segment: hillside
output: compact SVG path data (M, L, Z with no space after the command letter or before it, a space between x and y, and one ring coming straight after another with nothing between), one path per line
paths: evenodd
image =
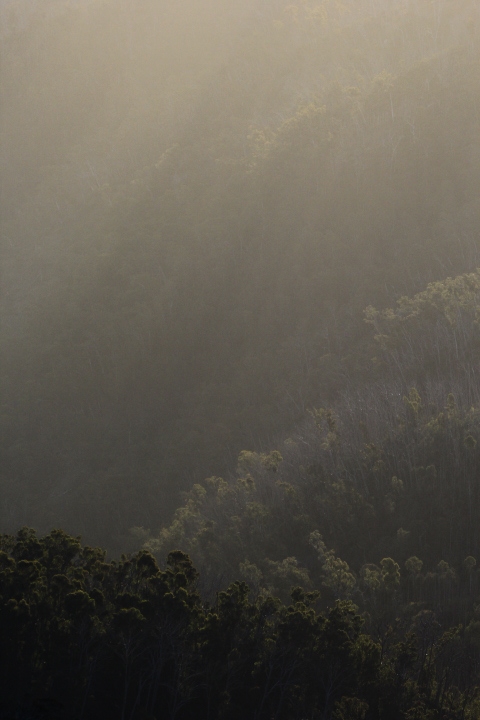
M157 533L181 503L179 492L212 475L229 475L241 450L268 452L300 431L309 409L339 407L387 382L396 383L401 396L432 381L425 366L396 372L391 360L372 364L377 348L363 314L367 306L393 307L399 297L421 292L431 282L474 272L478 264L479 179L480 165L477 100L480 95L478 8L477 2L367 2L241 3L216 2L169 5L146 1L140 5L93 2L36 6L26 18L12 6L3 25L2 200L2 469L1 524L8 531L26 523L44 529L59 525L118 551L135 547L128 530L137 525ZM454 363L436 399L438 412L477 361L473 350L467 366Z

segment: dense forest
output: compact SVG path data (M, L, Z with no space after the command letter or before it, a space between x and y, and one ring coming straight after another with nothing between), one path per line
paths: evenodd
M246 582L234 582L210 604L202 600L197 589L198 576L188 556L180 551L170 552L163 572L150 553L144 551L118 562L107 562L103 551L91 548L58 529L39 539L32 530L24 529L15 536L0 537L0 575L2 591L1 633L2 718L116 720L130 718L149 720L155 718L253 720L323 718L334 720L363 720L370 718L409 720L472 719L479 718L478 675L480 660L480 617L477 612L468 622L444 629L434 612L411 602L399 610L416 586L416 568L410 568L410 580L400 588L398 566L392 559L382 561L380 582L365 582L364 601L370 612L361 613L351 600L338 600L321 613L317 608L320 593L293 586L288 604L266 593L253 597ZM439 589L446 596L451 582L442 579Z
M480 715L480 114L480 0L182 0L0 0L1 134L0 578L1 672L8 690L0 700L0 718L34 718L342 720L476 720Z

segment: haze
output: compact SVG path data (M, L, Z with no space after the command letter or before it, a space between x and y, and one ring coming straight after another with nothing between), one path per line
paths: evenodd
M0 0L1 80L0 545L0 718L55 720L476 720L480 719L480 0Z
M304 434L312 408L333 408L356 427L368 406L372 437L378 437L412 387L427 395L432 408L442 408L450 391L465 410L478 401L474 330L461 334L463 361L449 362L446 338L436 355L414 340L392 360L380 355L372 325L364 322L365 307L394 308L399 297L424 292L430 282L474 272L478 263L480 153L479 124L478 1L434 1L276 2L81 0L75 2L4 0L1 4L2 62L2 480L0 522L5 533L27 523L42 531L58 526L117 552L134 550L169 523L185 492L208 476L234 476L240 451L267 453L278 448L286 457L285 439ZM301 467L311 450L295 441Z

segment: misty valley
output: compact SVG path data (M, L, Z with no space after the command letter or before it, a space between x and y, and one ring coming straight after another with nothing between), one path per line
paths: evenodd
M480 0L39 0L0 0L0 245L0 720L480 720Z

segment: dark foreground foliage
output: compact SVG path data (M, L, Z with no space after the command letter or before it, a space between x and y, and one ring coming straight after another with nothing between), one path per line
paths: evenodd
M178 551L169 554L165 569L161 571L152 555L144 551L117 562L107 562L104 551L85 546L59 529L39 539L31 529L22 529L15 537L2 535L0 559L1 717L28 720L45 718L138 720L204 718L285 720L321 718L331 720L460 720L477 718L480 710L477 688L480 664L479 623L473 617L468 626L441 627L432 611L418 605L403 605L387 624L379 621L387 615L362 615L351 601L339 601L318 613L318 594L292 588L290 604L285 605L272 596L262 595L251 601L247 584L236 582L218 594L214 605L203 602L196 588L198 576L188 556Z

